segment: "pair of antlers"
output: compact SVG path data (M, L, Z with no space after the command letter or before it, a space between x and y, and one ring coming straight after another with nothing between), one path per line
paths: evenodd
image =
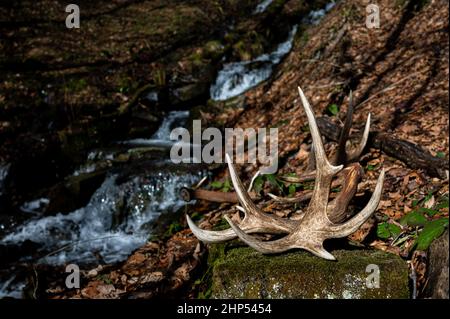
M353 182L360 172L360 164L353 164L345 168L344 165L332 165L327 158L313 111L303 92L299 86L298 90L309 124L315 161L315 181L314 188L308 208L300 220L287 219L264 213L252 201L247 191L244 187L228 154L225 155L231 179L241 206L236 207L246 215L238 226L227 215L225 218L232 228L220 231L203 230L196 226L189 216L186 216L189 227L195 236L200 240L207 243L217 243L227 241L238 237L251 247L264 254L282 253L288 250L297 248L304 249L320 257L330 260L335 260L335 257L323 248L323 243L326 239L346 237L356 231L372 214L376 209L381 198L385 172L381 171L374 191L367 205L357 214L348 220L343 222L348 204L356 191L357 183ZM329 202L330 187L334 176L343 170L346 172L342 189L335 199ZM348 157L359 156L367 140L370 118L369 114L362 142L354 153L349 156L343 154L339 149L334 162L345 161ZM287 234L283 238L271 241L262 241L255 238L251 233ZM345 144L348 136L342 136L348 133L342 132L340 142L340 150L345 150ZM351 113L345 121L351 120ZM349 113L353 112L350 108Z

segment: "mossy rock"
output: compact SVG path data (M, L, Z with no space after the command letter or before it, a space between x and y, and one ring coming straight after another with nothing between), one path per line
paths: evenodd
M332 252L338 261L330 261L319 258L305 251L298 251L277 255L263 255L250 248L234 248L227 251L224 245L213 245L211 249L209 261L212 265L212 298L266 298L347 299L358 299L387 298L392 299L409 298L408 277L408 270L407 263L398 256L375 250L338 250ZM369 275L375 273L367 265L377 265L379 269L379 287L369 288L366 282Z
M186 102L193 100L207 94L208 92L208 87L206 82L199 82L195 83L191 83L179 88L175 89L173 92L174 97L173 97L172 101L175 105L175 103Z
M216 40L213 40L206 43L204 48L205 50L204 54L205 58L209 58L213 60L218 60L222 57L225 52L225 48L221 42Z

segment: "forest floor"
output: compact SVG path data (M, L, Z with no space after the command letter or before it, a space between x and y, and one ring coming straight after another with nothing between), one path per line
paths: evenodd
M382 167L386 172L382 200L374 216L349 238L353 244L386 251L402 256L416 270L419 295L427 286L426 267L427 249L432 240L448 228L449 81L448 1L378 1L381 17L380 29L368 29L365 24L365 1L348 0L339 2L318 25L307 28L296 39L292 50L276 69L270 79L245 93L244 101L230 107L218 102L200 107L202 120L208 126L250 128L278 127L280 167L277 176L293 173L299 175L306 169L310 150L310 136L305 115L297 94L297 86L301 86L318 116L341 127L348 104L348 95L352 91L355 108L351 137L358 137L363 128L369 111L371 115L371 135L368 146L360 159L365 175L356 195L355 206L359 207L373 190ZM201 243L192 235L183 216L175 222L178 230L149 242L130 256L128 260L118 265L102 265L82 272L82 289L68 291L61 280L48 283L44 293L51 298L143 298L180 296L196 298L208 296L204 278L208 268L206 261L208 246ZM389 152L373 137L375 132L386 134L389 138L412 142L436 160L427 163L415 163L395 156L395 152ZM230 203L215 204L200 200L194 207L187 208L189 214L195 214L197 223L203 228L210 229L224 223L223 214L231 212L238 218ZM114 63L114 67L125 68L134 62L132 53L116 52L112 46L110 52L100 53L88 48L79 48L92 53L92 57L82 63L73 60L74 65L59 67L72 69L76 72L85 72L83 63L98 65ZM188 30L203 29L222 13L208 3L201 15L179 6L194 18ZM282 217L295 217L291 207L281 206L264 196L257 204ZM265 180L262 185L263 193L276 192L281 195L292 195L305 189L305 185L299 185L292 193L287 186ZM15 89L14 72L10 71L2 85L13 89L3 90L0 100L11 101L9 94L26 94L27 83L20 92ZM120 79L108 78L111 82L102 82L100 72L88 81L98 81L116 87L116 92L111 95L118 99L116 106L128 98L120 89ZM178 41L192 41L200 35L174 33L173 43L158 51L162 55L181 45ZM95 94L83 94L92 85L80 85L79 105L94 104L103 99ZM243 181L249 181L258 168L255 164L238 165L238 172ZM229 177L224 169L215 175L216 185L224 185ZM132 78L142 79L142 84L155 79L147 78L151 72L140 70ZM326 135L326 151L330 154L336 150L335 140ZM147 44L131 41L139 59L149 58L139 54L139 49ZM11 130L12 120L0 122L0 131ZM47 64L59 65L50 54ZM283 10L288 11L292 1L285 1ZM31 50L24 54L38 55L43 53ZM149 36L158 36L158 32L151 31ZM65 95L55 93L55 99ZM36 72L42 67L37 63ZM148 64L156 68L158 64ZM26 81L22 77L16 81Z

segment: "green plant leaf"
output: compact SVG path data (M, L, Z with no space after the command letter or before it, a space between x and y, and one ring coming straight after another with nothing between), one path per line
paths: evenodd
M420 226L424 226L428 221L426 217L424 215L417 211L412 211L403 217L399 222L403 225L407 225L413 227Z
M332 104L328 106L328 111L333 115L335 115L339 113L339 106L336 104Z
M417 210L420 212L425 213L430 216L434 216L434 215L439 213L440 212L436 210L423 207L422 207Z
M195 221L199 220L202 216L199 212L195 212L190 215L192 216L190 216L193 221Z
M433 240L439 237L445 230L449 222L448 218L442 218L428 222L420 233L416 241L417 245L416 250L425 250L429 247Z
M277 188L282 191L283 189L281 184L280 184L275 176L276 175L270 174L266 174L264 175L266 179L273 187Z
M253 187L253 188L256 193L260 193L262 190L264 183L264 175L260 175L254 180Z
M433 194L432 192L428 192L428 193L425 198L424 197L423 203L426 203L427 202L432 198Z
M176 222L172 222L174 223L170 224L168 228L164 234L164 238L165 236L166 238L172 236L176 233L182 230L183 228L183 227L180 223Z
M437 152L436 155L438 158L445 158L445 153L441 152Z
M401 228L398 226L390 223L384 222L377 225L377 236L382 239L387 239L389 238L398 236L401 232Z
M224 181L223 186L221 190L223 192L229 192L231 190L231 186L230 179L229 181L228 179Z
M447 196L443 196L439 199L439 203L436 205L436 209L448 208L449 206L449 197Z
M219 181L215 181L211 183L210 186L215 189L221 189L223 187L223 183Z
M337 188L333 188L332 187L331 192L336 193L340 192L341 191L341 187L335 187Z
M305 125L301 127L301 130L304 132L310 132L310 130L309 125Z
M295 184L291 184L290 186L289 184L288 190L289 196L290 196L294 195L296 191L296 187Z

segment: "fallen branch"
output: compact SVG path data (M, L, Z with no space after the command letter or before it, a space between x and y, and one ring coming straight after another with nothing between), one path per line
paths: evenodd
M369 145L380 150L389 156L396 158L402 161L410 167L416 169L423 169L426 173L432 177L438 177L442 179L446 178L445 170L448 170L449 162L445 159L432 156L430 152L411 142L393 137L392 134L383 132L371 131L369 139ZM327 138L333 141L338 142L341 130L339 126L335 124L325 117L321 117L317 121L321 133Z
M121 104L118 110L119 114L121 115L128 112L131 107L137 102L140 97L144 92L149 90L155 86L152 84L147 84L137 89L130 99Z
M184 187L180 191L180 196L184 201L189 202L195 199L201 199L210 201L215 202L221 202L238 203L238 199L235 192L227 192L213 191L201 189L193 189Z

